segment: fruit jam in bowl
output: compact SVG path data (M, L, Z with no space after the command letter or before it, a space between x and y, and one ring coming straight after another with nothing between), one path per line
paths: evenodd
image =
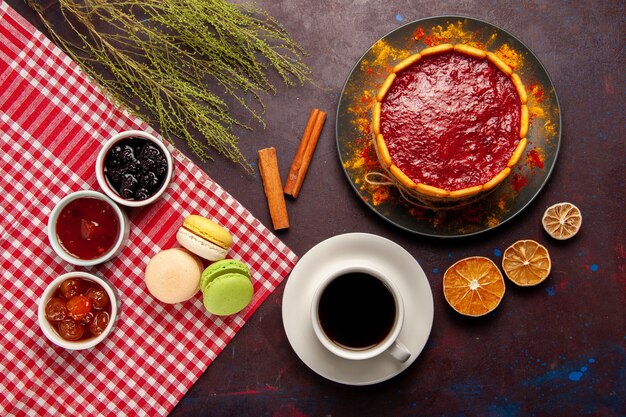
M107 338L115 326L120 308L120 300L116 289L105 279L89 273L76 271L67 273L58 277L48 285L39 301L38 310L38 323L45 336L52 342L61 347L72 350L78 350L87 349L95 346Z
M71 193L60 200L52 210L48 222L48 235L50 243L55 252L64 260L72 264L82 266L92 266L108 261L120 253L128 239L130 226L126 213L112 200L100 192L88 190Z
M99 153L96 162L96 176L99 184L104 193L117 203L130 207L138 207L150 204L158 199L168 187L173 173L173 161L169 152L163 143L155 137L145 132L136 130L130 130L116 134L104 144Z

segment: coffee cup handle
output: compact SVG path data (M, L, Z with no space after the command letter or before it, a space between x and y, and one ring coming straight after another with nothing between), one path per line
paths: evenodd
M389 347L388 351L396 360L402 363L406 362L410 358L411 354L408 349L403 343L397 340Z

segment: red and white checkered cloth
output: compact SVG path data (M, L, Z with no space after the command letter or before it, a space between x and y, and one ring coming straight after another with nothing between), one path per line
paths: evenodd
M68 193L83 189L98 189L94 168L98 147L115 132L131 129L142 129L159 136L145 123L114 107L67 56L5 3L0 0L0 171L1 208L0 269L2 273L0 301L0 415L113 415L154 416L167 414L234 336L252 314L293 268L297 258L289 249L233 198L182 154L171 148L175 161L175 178L164 197L150 207L129 211L132 222L130 240L118 258L90 270L107 278L117 287L122 299L121 316L113 333L103 344L86 351L67 351L49 343L37 325L37 302L48 282L62 273L78 269L62 261L49 246L46 231L47 220L53 205ZM246 261L253 273L255 295L250 306L237 315L221 319L204 311L200 295L179 305L164 305L150 296L143 282L143 271L148 260L161 249L176 246L175 231L190 212L215 219L229 229L235 241L228 256Z

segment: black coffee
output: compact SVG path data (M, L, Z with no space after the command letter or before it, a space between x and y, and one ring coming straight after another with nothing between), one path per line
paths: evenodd
M339 345L349 348L358 350L370 348L383 341L390 332L394 324L396 316L396 305L393 296L385 284L375 277L366 273L352 272L340 276L333 280L324 290L320 298L318 313L321 327L328 337Z

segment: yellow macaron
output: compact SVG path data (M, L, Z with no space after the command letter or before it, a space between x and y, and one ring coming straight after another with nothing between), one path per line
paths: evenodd
M217 223L207 218L197 215L189 215L184 221L182 225L179 229L176 236L178 242L188 250L205 259L212 261L224 259L233 242L231 234L223 227Z

